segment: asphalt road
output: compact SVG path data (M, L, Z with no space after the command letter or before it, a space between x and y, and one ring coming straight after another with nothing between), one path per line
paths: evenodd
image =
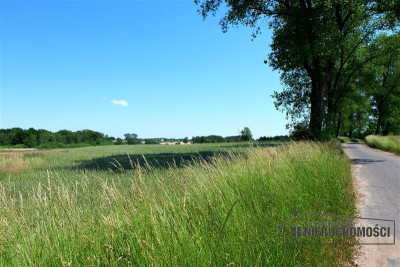
M361 217L386 219L395 220L396 226L396 244L400 244L400 157L390 153L371 148L363 144L355 143L345 143L343 146L346 153L349 157L354 165L358 165L354 174L365 182L362 190L367 194L367 199L360 208ZM385 266L400 266L400 250L398 254L387 258Z

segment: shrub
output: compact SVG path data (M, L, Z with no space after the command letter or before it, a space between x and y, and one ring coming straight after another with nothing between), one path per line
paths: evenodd
M146 140L145 143L146 144L159 144L161 143L157 140L156 140L148 139L150 140Z
M293 126L293 128L290 132L290 138L294 140L312 140L313 138L310 130L307 123L305 122L301 122L303 123L299 123Z
M128 137L127 140L127 144L130 145L141 144L140 140L134 138Z
M27 148L29 147L23 144L20 144L12 146L14 148Z

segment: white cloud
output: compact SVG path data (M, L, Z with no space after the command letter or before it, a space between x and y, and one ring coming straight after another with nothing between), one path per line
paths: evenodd
M125 100L112 100L112 103L116 105L120 105L125 107L129 105L128 104Z

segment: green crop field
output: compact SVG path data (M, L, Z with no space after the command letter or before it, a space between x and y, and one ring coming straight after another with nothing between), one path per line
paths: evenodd
M0 152L0 266L43 266L78 265L97 266L101 265L120 266L132 265L179 266L267 265L274 266L317 266L340 265L350 262L353 250L352 246L293 246L282 244L281 229L277 226L285 221L292 211L353 215L355 211L355 197L353 191L349 162L337 144L325 143L300 142L280 145L276 143L266 143L254 146L247 143L167 146L157 145L133 145L88 147L63 150L16 151Z

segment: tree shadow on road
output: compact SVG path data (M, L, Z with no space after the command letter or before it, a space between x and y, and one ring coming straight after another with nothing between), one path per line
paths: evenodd
M360 165L364 165L378 162L383 162L386 160L380 160L364 159L360 159L356 158L358 159L351 159L352 164Z

